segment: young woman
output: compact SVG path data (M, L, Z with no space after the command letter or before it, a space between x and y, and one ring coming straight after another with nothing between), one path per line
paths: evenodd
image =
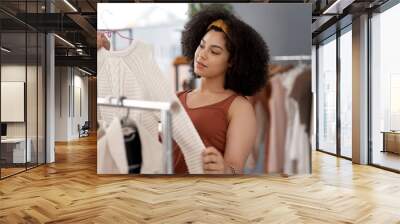
M203 167L206 174L232 174L242 173L248 156L252 149L256 136L256 122L255 113L251 104L245 96L250 96L254 94L265 85L267 74L266 69L269 61L268 48L260 35L252 28L227 11L221 8L207 8L198 13L186 24L182 37L183 54L192 60L192 69L195 75L201 79L201 84L199 88L178 93L178 96L207 148L203 151ZM178 146L174 145L175 173L187 173L187 169L183 155Z

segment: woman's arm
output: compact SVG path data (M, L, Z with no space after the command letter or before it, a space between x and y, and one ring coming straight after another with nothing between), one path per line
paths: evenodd
M226 140L225 154L221 155L219 151L213 147L207 147L203 153L203 165L205 173L210 174L224 174L242 173L248 156L252 149L256 138L256 119L253 107L247 99L238 96L232 103L228 113L229 125Z
M256 117L254 109L250 102L246 99L242 97L237 97L232 103L228 113L229 123L226 142L225 153L224 157L225 163L229 169L225 171L233 171L232 168L238 173L242 173L248 156L251 152L255 143L257 127L256 122Z

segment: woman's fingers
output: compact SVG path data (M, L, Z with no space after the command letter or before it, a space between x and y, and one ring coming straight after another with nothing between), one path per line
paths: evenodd
M219 155L223 156L221 154L216 148L212 147L208 147L203 151L203 155L209 155L213 154L218 156Z
M103 47L108 50L110 49L110 43L106 36L103 34Z
M104 33L98 32L97 35L97 49L99 49L103 47L108 50L110 49L110 43L106 36L105 37Z
M218 171L222 169L220 168L222 168L220 164L212 163L207 163L209 164L204 164L204 170L214 171Z
M103 42L102 37L102 33L99 33L98 31L97 36L97 49L101 48L102 46L102 40Z
M219 174L224 173L224 159L222 155L216 148L212 147L207 147L203 152L203 168L205 173L208 174Z
M218 157L214 154L207 154L203 156L203 163L217 163L218 161Z

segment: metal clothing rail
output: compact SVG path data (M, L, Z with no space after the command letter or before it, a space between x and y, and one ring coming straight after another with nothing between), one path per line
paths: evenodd
M173 174L174 170L173 169L172 138L172 133L171 112L170 112L175 103L171 102L146 101L136 100L122 99L112 98L97 98L97 105L100 106L116 107L123 108L128 108L146 110L154 111L155 110L161 112L162 136L163 145L164 153L166 160L166 167L167 174Z
M311 61L311 56L309 55L294 55L292 56L278 56L272 57L272 61Z

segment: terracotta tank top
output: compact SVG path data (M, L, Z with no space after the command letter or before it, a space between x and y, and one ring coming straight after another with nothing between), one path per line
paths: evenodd
M225 148L226 142L226 136L229 123L228 120L228 111L230 106L233 101L238 95L234 94L227 98L223 100L216 103L204 106L193 108L188 108L186 103L187 95L191 90L187 91L184 91L177 94L180 101L191 119L203 142L206 147L213 146L218 150L224 155ZM187 174L188 170L185 162L184 157L178 145L174 141L174 170L176 174Z

